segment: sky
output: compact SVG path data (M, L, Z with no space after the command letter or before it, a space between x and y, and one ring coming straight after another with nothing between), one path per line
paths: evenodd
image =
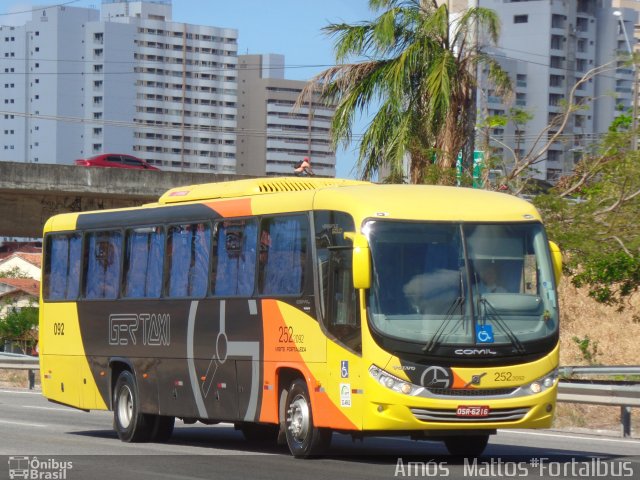
M368 7L368 0L173 0L173 21L194 24L238 29L238 54L247 54L275 53L284 55L286 67L285 77L289 79L306 80L335 63L333 53L333 41L320 30L329 23L353 23L374 18ZM99 7L101 0L60 0L51 2L16 0L0 0L0 25L20 25L30 18L30 10L42 5L63 4L81 7ZM357 145L353 144L349 148L337 150L337 176L356 178L354 169ZM354 127L354 134L362 133L366 125L361 119Z

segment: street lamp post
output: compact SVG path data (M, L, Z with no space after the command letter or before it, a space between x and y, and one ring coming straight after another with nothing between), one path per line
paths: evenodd
M622 11L616 10L612 14L617 17L620 23L627 47L632 60L633 83L632 116L632 150L637 150L637 133L638 101L638 85L637 70L634 57L634 53L628 36L624 21L622 17Z

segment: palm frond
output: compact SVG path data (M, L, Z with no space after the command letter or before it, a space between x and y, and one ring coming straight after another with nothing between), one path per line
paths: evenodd
M331 24L323 30L334 38L337 65L327 69L309 82L298 99L298 108L314 95L319 95L327 104L337 105L332 122L332 141L334 146L350 144L352 131L357 112L369 109L373 105L381 105L364 133L359 150L358 171L365 178L371 178L382 167L387 167L394 178L402 178L398 175L407 152L411 155L411 181L423 181L427 168L433 168L433 152L438 151L444 167L448 167L468 136L475 80L473 73L481 62L489 65L491 78L506 91L508 78L487 55L476 50L471 34L477 23L493 42L499 31L497 17L492 11L481 8L468 9L452 26L448 7L433 0L369 0L370 10L381 13L375 20L353 24Z

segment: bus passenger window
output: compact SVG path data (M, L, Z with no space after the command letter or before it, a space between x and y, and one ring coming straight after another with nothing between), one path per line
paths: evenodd
M89 299L117 299L120 282L120 271L122 248L122 233L115 231L110 232L100 232L87 234L86 238L85 261L85 297Z
M75 300L79 292L79 285L81 258L81 240L82 238L80 234L53 235L47 238L46 245L45 284L43 291L47 300Z
M131 298L160 298L162 283L161 281L164 256L164 233L160 227L144 227L129 231L127 235L125 255L124 280L124 296Z
M204 223L174 226L169 229L168 240L169 275L168 279L169 285L169 295L173 297L202 297L206 295L208 281L209 257L211 234L209 225Z
M308 228L307 217L299 215L294 217L282 216L262 219L260 238L261 242L260 248L259 277L259 293L265 295L287 295L300 294L303 290L307 250Z
M250 219L241 219L239 220L228 220L216 224L213 242L213 257L211 279L212 283L211 287L213 295L220 296L251 296L254 290L257 247L257 221Z
M332 211L314 211L315 238L317 255L318 280L322 313L322 321L328 331L335 339L355 352L360 353L362 341L361 336L361 327L357 293L353 286L352 271L352 243L344 238L344 232L355 232L355 227L352 217L344 212Z

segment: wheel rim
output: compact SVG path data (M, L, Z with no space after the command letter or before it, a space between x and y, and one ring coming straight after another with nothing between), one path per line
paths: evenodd
M288 412L288 428L291 434L296 441L302 443L306 438L310 429L310 422L311 424L309 405L304 396L298 395L291 403Z
M126 384L120 390L118 396L117 409L118 407L118 418L121 425L124 429L128 428L131 422L133 414L133 397L132 393L130 389Z

